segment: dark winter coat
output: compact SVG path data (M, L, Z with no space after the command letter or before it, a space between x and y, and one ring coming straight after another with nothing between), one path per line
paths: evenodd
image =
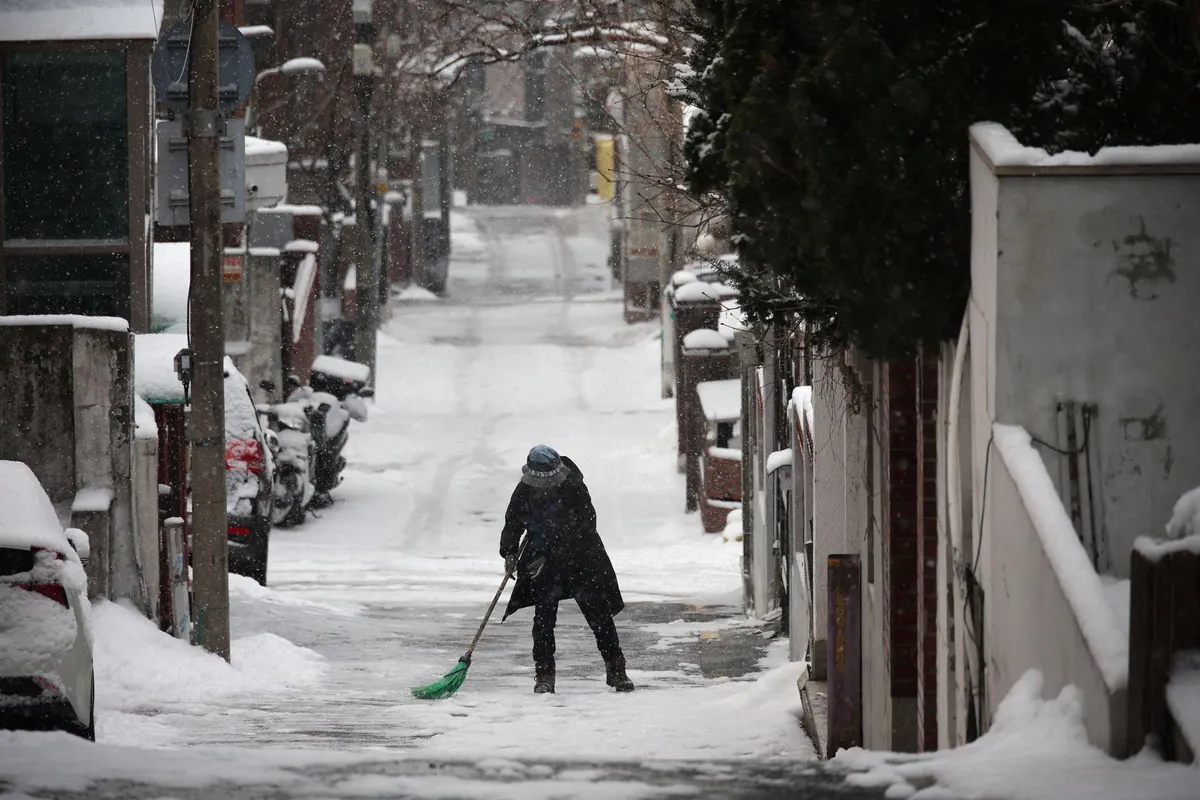
M518 576L504 618L523 608L535 605L541 600L574 598L615 616L625 607L615 572L596 528L596 513L580 470L572 460L563 456L562 460L570 474L559 487L548 490L535 489L521 482L514 491L507 510L500 545L501 557L519 552L522 535L528 533L529 542L518 563ZM528 566L540 557L546 557L546 567L536 579L530 579Z

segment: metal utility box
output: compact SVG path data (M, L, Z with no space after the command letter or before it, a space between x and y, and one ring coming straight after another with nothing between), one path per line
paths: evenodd
M159 120L156 125L156 149L155 216L157 223L165 227L190 225L190 200L188 186L188 144L181 117L173 120ZM226 121L226 130L220 141L221 205L221 223L240 223L245 221L246 202L245 141L244 120L232 118Z

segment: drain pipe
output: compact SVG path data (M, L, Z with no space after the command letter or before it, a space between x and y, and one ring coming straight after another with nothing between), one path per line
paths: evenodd
M947 524L941 527L937 568L940 630L948 640L952 623L964 605L963 585L957 573L957 565L961 562L962 540L962 506L960 470L959 422L966 353L969 346L969 307L964 313L951 372L946 433L946 502ZM965 686L967 673L964 640L965 617L954 625L954 694L948 698L944 692L938 692L946 704L944 726L939 724L939 732L946 731L947 738L945 746L955 747L962 738L958 734L966 720ZM938 642L938 674L949 676L950 641ZM947 582L952 586L952 607L945 608ZM954 720L954 737L950 739L950 719Z

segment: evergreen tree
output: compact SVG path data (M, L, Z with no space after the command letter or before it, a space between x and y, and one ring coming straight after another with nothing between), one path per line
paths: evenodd
M750 317L765 320L780 312L798 316L814 346L855 344L872 357L895 357L955 335L968 291L970 236L967 129L975 121L1000 121L1027 145L1092 151L1103 145L1189 141L1200 131L1200 104L1179 102L1195 92L1195 75L1179 66L1196 63L1188 38L1148 7L1120 7L1098 14L1067 0L1011 0L1002 4L972 0L927 0L800 3L777 0L696 0L699 44L694 51L687 86L702 111L687 146L693 192L721 191L729 206L742 263L731 278L743 291L742 303Z

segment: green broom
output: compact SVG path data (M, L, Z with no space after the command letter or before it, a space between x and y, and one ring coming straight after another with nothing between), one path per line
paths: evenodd
M473 653L511 575L507 571L470 645L453 669L440 679L430 684L413 688L412 695L418 699L429 700L443 699L454 695L461 687L465 681ZM524 543L517 559L524 550Z

